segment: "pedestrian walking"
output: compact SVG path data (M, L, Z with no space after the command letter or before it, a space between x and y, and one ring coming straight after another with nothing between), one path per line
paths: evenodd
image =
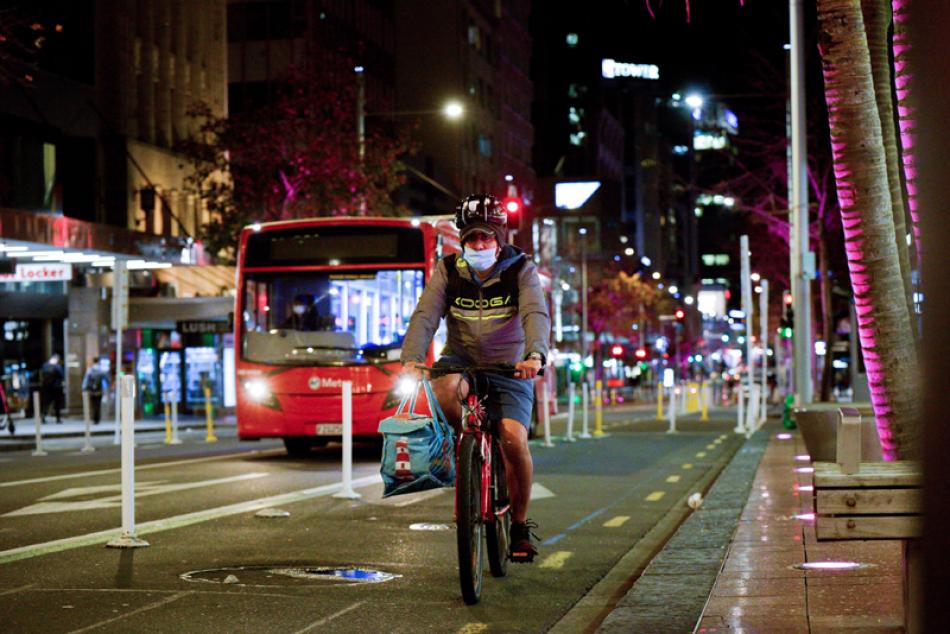
M89 393L90 413L93 424L99 424L101 417L101 406L103 394L108 390L109 382L108 374L103 370L99 361L92 357L89 361L86 372L83 379L82 390Z
M60 356L54 353L41 369L41 421L45 423L45 417L51 405L54 409L57 424L62 423L61 413L64 397L63 391L64 377L63 369L60 365Z

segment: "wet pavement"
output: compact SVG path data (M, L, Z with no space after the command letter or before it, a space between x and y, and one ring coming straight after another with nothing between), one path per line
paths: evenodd
M809 464L804 444L798 432L787 433L773 425L770 429L770 438L721 570L696 631L705 634L728 632L808 633L829 632L903 632L902 546L899 540L820 542L815 538L811 473L795 471ZM836 570L801 570L795 566L804 562L855 562L866 565L854 569Z

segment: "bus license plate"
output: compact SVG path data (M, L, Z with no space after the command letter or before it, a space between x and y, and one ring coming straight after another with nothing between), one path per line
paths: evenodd
M342 424L318 424L316 427L316 435L320 436L327 435L342 435Z

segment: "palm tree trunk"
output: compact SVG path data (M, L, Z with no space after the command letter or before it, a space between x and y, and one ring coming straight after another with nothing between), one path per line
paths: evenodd
M917 446L920 390L915 345L896 245L880 119L878 115L867 42L859 0L818 0L819 38L837 189L845 236L845 245L856 308L860 341L866 364L874 409L883 453L886 459L913 458L919 450Z
M885 153L886 167L901 275L904 282L906 300L909 312L913 315L911 271L906 235L905 212L897 138L894 121L895 115L892 93L890 50L888 31L891 20L889 0L862 0L861 4L868 43L875 95Z
M911 49L907 26L908 17L911 0L892 0L893 18L893 40L892 45L897 103L897 114L900 133L900 142L907 207L910 215L914 245L914 259L920 272L922 255L917 194L917 176L915 162L916 109L913 103L912 85L913 79L908 66L908 59Z

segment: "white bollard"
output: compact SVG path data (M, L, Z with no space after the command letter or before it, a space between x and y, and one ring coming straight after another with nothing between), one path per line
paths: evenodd
M679 387L680 391L679 395L678 404L680 409L679 414L684 416L688 413L686 408L687 402L688 384L682 382Z
M575 442L576 438L573 436L574 404L575 389L573 382L568 382L568 404L566 436L567 442Z
M547 380L542 380L542 401L541 405L542 409L542 417L544 433L544 442L542 446L547 447L552 447L554 446L551 440L550 426L549 395L549 388Z
M352 438L353 434L352 423L352 381L343 381L342 386L342 413L343 439L342 483L341 490L332 497L343 499L357 499L363 497L352 489Z
M748 402L746 410L746 435L750 435L758 429L759 389L759 385L753 382L748 395Z
M582 431L578 438L584 439L588 439L592 437L589 431L588 423L589 421L589 411L590 387L586 380L582 384Z
M91 394L87 391L83 390L82 393L83 413L85 428L85 440L84 445L81 450L82 453L88 453L96 451L91 442Z
M178 434L178 404L177 400L173 400L171 404L171 415L172 437L169 443L173 445L182 443L182 442Z
M733 433L741 434L745 434L744 417L744 387L741 382L737 386L737 423Z
M670 434L677 433L676 425L677 409L678 400L686 400L684 399L678 399L680 392L680 386L675 386L671 388L670 399L670 405L668 413L669 427L667 431Z
M148 542L137 538L135 534L135 521L134 424L135 390L135 380L133 376L122 376L120 388L120 399L119 403L121 424L121 461L122 535L108 542L106 547L117 548L135 548L149 546Z
M43 413L41 409L41 399L39 391L34 391L33 394L34 418L35 422L35 449L32 453L33 456L46 456L47 454L42 447L42 442L41 421Z

